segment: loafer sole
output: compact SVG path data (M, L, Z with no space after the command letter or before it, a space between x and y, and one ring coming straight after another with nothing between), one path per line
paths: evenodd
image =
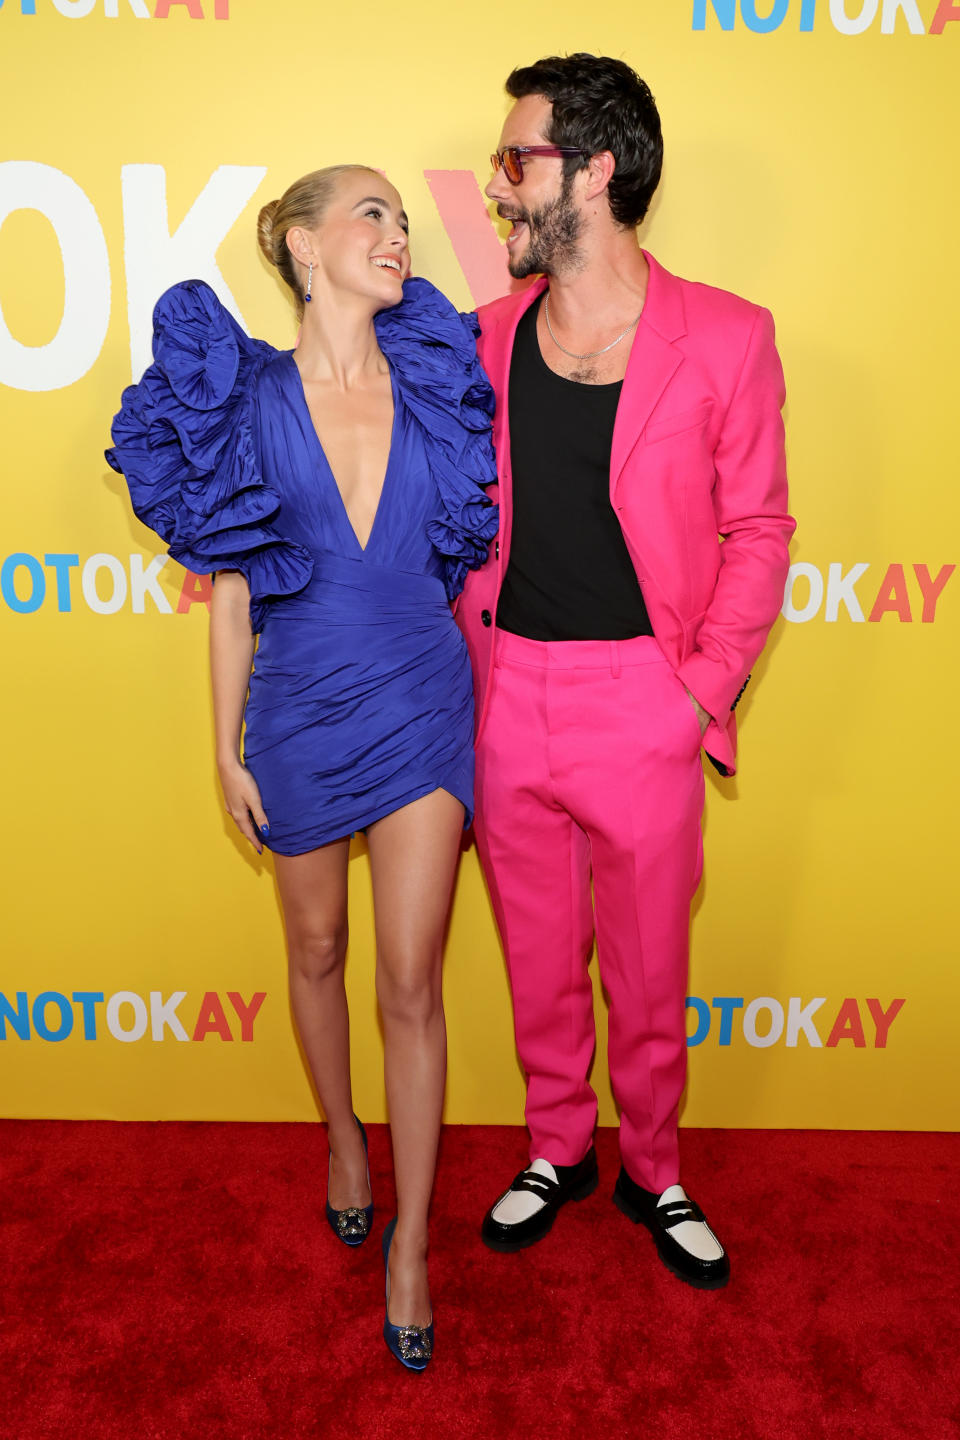
M614 1189L613 1204L630 1220L635 1224L642 1224L649 1232L661 1261L672 1274L694 1288L705 1290L717 1290L726 1287L730 1277L729 1264L726 1269L714 1274L690 1272L680 1267L664 1250L661 1245L661 1232L650 1222L646 1216L629 1202L618 1189Z

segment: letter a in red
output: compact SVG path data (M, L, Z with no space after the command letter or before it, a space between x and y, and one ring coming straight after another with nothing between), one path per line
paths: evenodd
M941 0L936 13L931 24L929 34L934 35L942 34L946 23L960 21L960 4L954 3L950 0Z
M857 1049L865 1047L865 1037L857 1000L853 998L846 998L842 1003L830 1035L825 1043L827 1047L835 1047L840 1039L851 1039Z
M169 13L172 5L185 5L188 10L191 19L204 19L201 0L158 0L154 15L155 19L169 18Z
M889 611L897 612L901 622L912 622L912 616L903 565L891 563L883 579L873 607L868 617L868 621L873 622L879 621L882 615Z
M198 575L186 570L177 606L177 614L188 613L192 606L196 604L205 604L209 611L212 596L213 583L210 575Z
M202 1000L199 1014L192 1037L193 1042L204 1039L209 1032L217 1033L223 1041L232 1041L233 1037L219 997L216 992L206 992Z

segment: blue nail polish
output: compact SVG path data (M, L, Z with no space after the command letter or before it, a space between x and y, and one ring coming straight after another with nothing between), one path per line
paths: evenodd
M260 827L261 835L268 836L269 834L269 825L264 825Z

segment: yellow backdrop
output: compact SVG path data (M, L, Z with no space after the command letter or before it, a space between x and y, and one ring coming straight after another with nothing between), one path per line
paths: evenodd
M948 1128L958 1123L956 948L953 891L957 669L955 354L960 318L955 248L960 208L944 145L960 121L960 5L921 0L612 0L587 22L581 0L353 8L289 0L6 0L0 6L0 367L4 488L0 586L5 684L3 715L4 940L0 990L2 1108L7 1115L303 1119L316 1113L291 1029L278 904L270 864L250 858L221 813L212 761L204 588L159 553L101 456L121 389L147 362L150 307L166 284L194 273L211 280L255 335L292 344L292 312L254 245L256 210L306 169L356 159L387 170L411 213L415 265L465 309L506 286L500 242L479 195L507 104L501 86L508 69L546 53L585 49L623 56L651 82L663 115L667 168L643 241L674 271L740 292L773 308L788 381L788 446L798 533L783 614L742 706L741 775L708 783L706 878L695 909L689 1015L691 1075L683 1121L702 1125ZM446 959L450 1122L519 1122L523 1110L505 974L473 850L461 867ZM357 1107L370 1120L384 1117L367 868L361 843L353 856L350 976ZM616 1118L606 1080L602 1035L595 1072L604 1123Z

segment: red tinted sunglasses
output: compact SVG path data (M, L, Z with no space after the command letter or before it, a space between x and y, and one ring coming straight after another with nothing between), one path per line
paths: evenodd
M588 157L591 152L577 147L540 145L534 146L515 145L506 147L502 150L491 155L490 159L494 172L502 168L505 176L511 184L519 184L523 179L523 160L525 156L538 155L557 157L577 156Z

